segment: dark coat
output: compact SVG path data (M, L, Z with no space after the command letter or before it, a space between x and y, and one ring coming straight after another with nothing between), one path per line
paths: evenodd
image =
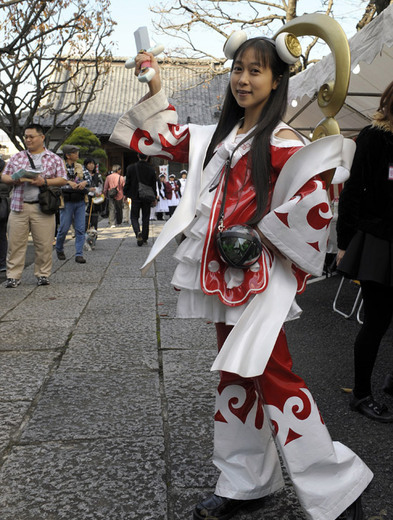
M352 238L358 230L369 233L376 237L387 240L393 240L393 178L389 179L389 166L393 176L393 133L379 123L373 125L365 127L360 133L356 142L356 150L350 176L340 196L337 226L338 249L346 250Z
M139 161L136 163L132 164L127 167L125 175L125 184L123 190L125 196L134 200L139 200L138 193L138 180L144 184L152 187L155 194L156 192L156 176L155 169L151 166L145 161Z

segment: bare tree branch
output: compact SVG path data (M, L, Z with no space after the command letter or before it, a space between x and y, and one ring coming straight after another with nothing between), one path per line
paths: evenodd
M2 8L4 7L8 7L16 4L19 3L23 2L25 0L11 0L7 1L3 1L0 7Z
M171 55L190 56L200 59L207 58L213 59L217 63L224 63L223 55L215 56L210 52L196 46L196 31L204 30L216 33L223 43L232 31L236 29L247 29L252 34L258 34L273 35L283 24L299 15L297 12L298 0L278 0L274 2L262 0L171 0L167 3L162 3L150 9L154 14L160 15L158 21L152 21L157 33L171 36L174 40L179 42L179 47L170 51ZM314 38L307 41L301 59L293 69L293 73L299 72L315 61L311 56L318 39ZM323 12L329 15L333 15L333 0L319 0L319 12ZM222 73L218 67L215 73Z
M20 149L24 127L30 123L39 121L48 128L47 138L49 142L52 133L61 125L67 125L67 131L78 126L81 121L89 103L104 85L105 77L111 57L106 42L112 32L114 23L107 14L111 0L19 0L7 6L3 3L0 9L0 36L3 46L0 51L0 129L6 132L16 147Z

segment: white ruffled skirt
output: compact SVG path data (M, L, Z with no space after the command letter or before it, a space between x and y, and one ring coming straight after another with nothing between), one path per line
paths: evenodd
M178 262L171 282L174 287L180 290L177 305L177 317L184 318L203 318L216 323L224 323L228 325L235 325L246 307L253 298L253 294L245 305L234 307L223 304L216 295L206 295L201 288L200 276L203 247L208 228L211 207L214 197L214 193L208 193L197 210L195 219L184 232L185 238L179 246L174 256L175 260ZM230 278L237 278L239 269L228 269Z

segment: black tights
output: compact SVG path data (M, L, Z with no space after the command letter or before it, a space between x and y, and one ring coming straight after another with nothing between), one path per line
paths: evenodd
M393 315L393 287L389 287L375 282L367 281L361 282L364 310L364 322L358 335L355 341L354 350L355 376L355 384L353 392L358 399L371 395L371 378L376 359L381 341L389 326Z

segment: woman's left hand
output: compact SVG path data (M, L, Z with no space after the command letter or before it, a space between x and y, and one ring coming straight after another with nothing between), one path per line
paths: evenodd
M337 267L339 265L341 261L344 256L345 252L345 250L343 250L339 249L336 256L336 263Z

